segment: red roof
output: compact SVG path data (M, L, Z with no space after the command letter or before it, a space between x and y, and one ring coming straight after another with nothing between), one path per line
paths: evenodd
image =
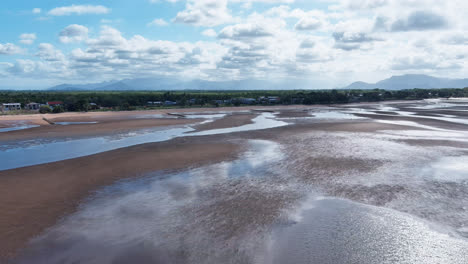
M52 102L47 102L47 105L61 105L64 103L61 101L50 101Z

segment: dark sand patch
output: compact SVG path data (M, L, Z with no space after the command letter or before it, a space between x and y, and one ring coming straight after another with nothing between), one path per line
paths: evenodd
M282 111L275 115L279 118L295 118L308 117L312 117L312 115L306 110L302 110L304 111Z
M253 122L252 119L259 115L248 113L244 114L234 114L228 115L222 118L209 123L198 125L194 127L196 129L195 132L208 130L217 129L236 127L254 123Z

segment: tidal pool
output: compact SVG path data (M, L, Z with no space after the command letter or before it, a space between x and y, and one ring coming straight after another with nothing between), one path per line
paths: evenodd
M39 127L39 125L28 125L20 124L18 125L4 128L0 128L0 133L5 132L15 131L20 130L28 129L36 127Z
M90 124L96 124L99 122L94 121L92 122L56 122L53 124L60 125L65 125L63 126L70 125L75 125Z
M159 142L169 140L179 136L186 132L194 130L189 127L183 127L181 128L142 130L128 133L109 136L69 140L42 143L39 141L29 146L10 148L0 150L0 170L5 170L22 167L52 162L85 156L116 149L151 142Z
M252 120L255 123L242 126L222 129L216 129L199 132L189 133L196 130L189 126L169 128L147 129L135 131L127 133L101 137L78 139L64 140L53 142L43 142L39 139L29 142L17 142L12 145L7 145L0 147L0 170L5 170L34 165L75 158L140 144L165 141L178 137L187 136L199 136L220 134L256 130L265 129L288 125L286 122L275 120L273 114L269 113L264 113ZM212 122L216 118L221 118L225 114L219 115L206 115L211 118L200 123Z

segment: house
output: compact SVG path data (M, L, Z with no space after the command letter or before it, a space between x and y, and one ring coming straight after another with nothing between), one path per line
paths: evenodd
M91 110L96 110L101 108L95 103L90 103L89 105Z
M49 101L51 102L47 102L46 104L53 109L55 107L59 106L63 106L63 102L61 101Z
M148 105L161 106L163 103L160 101L148 101L147 104Z
M167 100L167 101L164 102L164 105L168 106L177 105L177 103L176 102Z
M253 104L257 101L253 98L240 98L239 101L243 104Z
M33 102L26 104L25 107L26 110L30 110L34 111L39 110L40 106L40 104L38 103Z
M264 104L273 104L278 103L280 102L280 98L276 96L263 96L259 98L259 101L263 103Z
M276 96L268 96L267 99L269 103L276 103L280 102L280 97Z
M21 104L19 103L3 103L1 107L1 110L6 112L7 111L14 111L21 110Z

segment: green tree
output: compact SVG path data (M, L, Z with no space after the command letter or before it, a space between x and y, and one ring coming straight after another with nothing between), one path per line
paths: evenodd
M65 111L63 107L59 105L57 106L55 106L52 111L54 113L61 113Z
M46 105L42 105L41 107L40 105L39 112L43 114L48 113L49 113L53 110L48 106Z

